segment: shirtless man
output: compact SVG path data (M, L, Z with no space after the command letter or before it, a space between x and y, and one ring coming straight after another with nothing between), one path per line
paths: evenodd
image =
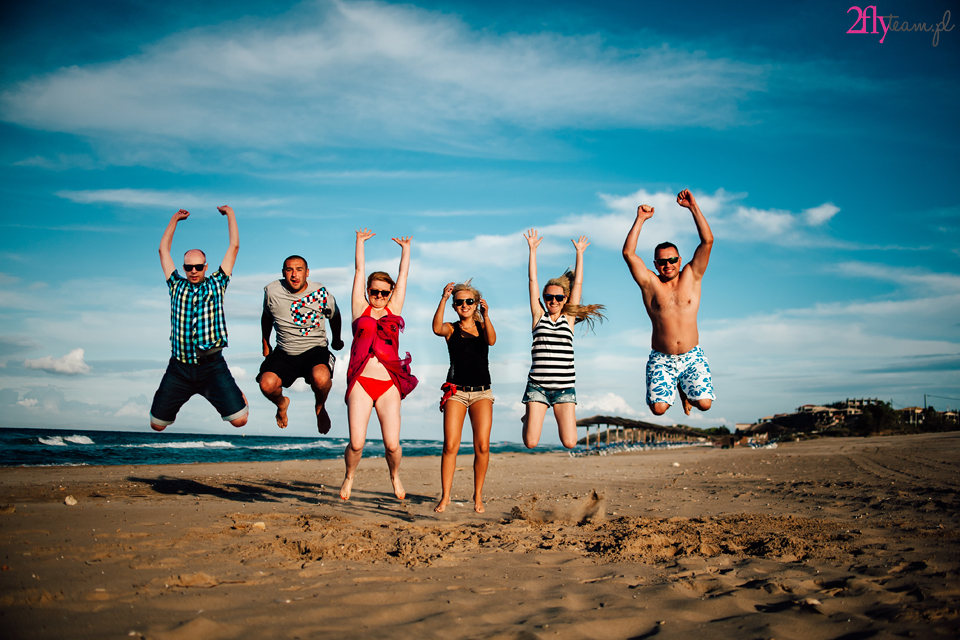
M329 350L325 319L329 319L332 336L329 346L336 350L342 349L340 312L332 295L320 283L308 281L309 271L306 260L298 255L292 255L283 262L282 279L272 281L264 289L264 305L261 320L263 352L264 358L257 380L263 395L277 406L276 421L281 430L288 425L287 411L290 399L283 395L282 388L291 386L300 377L310 384L314 393L317 427L320 434L327 434L331 427L331 420L325 408L325 402L331 388L335 357ZM276 329L276 348L270 347L269 336Z
M715 397L708 363L699 345L697 318L701 294L701 281L707 267L713 243L713 235L705 218L690 191L685 189L677 195L677 204L691 211L699 234L700 242L690 263L682 267L678 250L672 243L664 242L656 247L654 257L657 273L650 271L636 254L637 242L643 223L654 216L654 207L647 205L638 206L636 219L624 242L623 255L633 277L641 289L644 305L652 323L651 351L646 368L647 403L655 415L663 415L673 403L675 396L674 388L679 390L685 413L689 416L692 406L707 412Z

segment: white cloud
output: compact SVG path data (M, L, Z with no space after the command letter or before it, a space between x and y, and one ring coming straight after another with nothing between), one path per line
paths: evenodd
M34 156L12 163L16 166L36 167L49 170L60 171L77 168L84 169L94 169L96 165L92 157L80 154L65 154L61 153L54 158L50 158L43 156Z
M428 265L444 264L449 265L454 264L461 269L476 269L493 267L506 268L527 262L526 242L518 231L514 234L498 235L479 235L469 239L439 242L423 242L416 245L419 257Z
M495 131L614 127L729 126L739 121L738 104L749 93L763 90L768 68L655 43L647 48L621 48L597 35L523 34L475 30L453 16L402 5L335 1L303 6L276 20L231 24L176 34L144 47L139 55L95 65L65 67L47 75L23 81L0 95L0 112L5 120L29 127L106 138L140 152L144 137L172 142L287 149L292 145L363 145L371 143L482 154L515 154L512 144L497 141ZM472 134L482 127L487 133L481 147Z
M829 202L816 207L805 210L803 215L807 223L812 226L818 226L830 220L834 215L840 211L840 208Z
M115 416L118 417L149 418L149 407L132 400L126 403L115 412Z
M580 394L577 398L577 410L581 417L595 414L613 416L628 416L633 417L638 416L640 412L630 406L624 398L612 392L608 392L603 394L593 395Z
M637 206L650 203L655 209L654 217L645 222L638 243L638 256L651 253L655 245L667 238L674 242L697 237L696 227L689 212L676 204L676 193L663 191L655 192L640 189L623 197L601 193L597 195L611 212L575 214L562 217L552 223L536 228L543 240L538 250L538 257L557 258L568 254L570 265L574 260L573 249L568 240L587 235L592 245L609 250L619 250L636 216ZM697 201L716 237L739 242L765 241L794 246L801 244L839 244L835 239L816 235L812 230L840 212L834 204L827 203L796 213L787 210L747 207L740 204L749 194L729 192L721 188L712 193L694 193ZM462 240L417 244L418 254L428 269L435 265L452 263L472 268L483 267L511 268L527 263L527 248L522 235L525 230L519 229L511 233L500 235L485 234Z
M72 350L64 356L56 359L51 356L47 356L37 359L24 361L24 366L28 368L48 371L58 373L76 375L90 372L90 367L83 360L84 350L80 348Z
M169 208L174 210L179 208L196 209L208 208L212 210L216 207L211 203L230 201L234 207L252 207L256 208L276 206L283 203L284 199L245 199L224 195L142 189L100 189L98 190L63 190L56 192L57 196L80 204L96 204L103 203L134 207L148 206Z
M35 398L26 398L28 399L19 400L16 404L26 407L32 407L38 405L38 400Z
M239 381L243 381L248 378L247 371L241 367L235 366L228 366L229 370L235 379Z
M906 287L922 289L941 293L960 292L960 275L949 273L934 273L922 268L909 268L897 267L881 264L850 261L837 265L838 269L844 274L848 276L868 278L892 282Z

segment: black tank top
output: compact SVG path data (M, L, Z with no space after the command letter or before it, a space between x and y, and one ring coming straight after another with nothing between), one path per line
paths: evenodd
M475 337L462 331L458 320L453 326L453 333L447 341L447 345L450 358L450 366L447 377L447 381L458 386L481 386L491 384L488 362L488 353L489 347L483 334L482 325L478 323L477 328L481 335Z

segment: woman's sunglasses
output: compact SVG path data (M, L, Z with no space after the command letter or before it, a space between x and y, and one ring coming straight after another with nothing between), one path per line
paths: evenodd
M454 307L458 307L464 305L471 306L477 301L473 298L468 298L466 299L454 299L453 304Z
M558 302L563 302L566 298L566 296L562 294L555 295L549 294L544 294L543 297L545 302L551 302L555 300Z

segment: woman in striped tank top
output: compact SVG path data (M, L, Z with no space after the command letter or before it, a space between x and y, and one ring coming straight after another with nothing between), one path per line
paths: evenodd
M529 448L537 447L547 409L552 406L557 423L562 444L569 449L577 444L575 377L573 341L573 325L585 320L591 328L595 319L603 320L602 305L580 305L583 279L583 253L589 244L586 235L572 241L576 249L575 273L566 272L562 277L549 280L543 290L544 305L540 301L537 273L536 250L542 240L533 228L525 234L529 248L529 287L533 329L532 364L523 401L527 408L523 420L523 442Z

